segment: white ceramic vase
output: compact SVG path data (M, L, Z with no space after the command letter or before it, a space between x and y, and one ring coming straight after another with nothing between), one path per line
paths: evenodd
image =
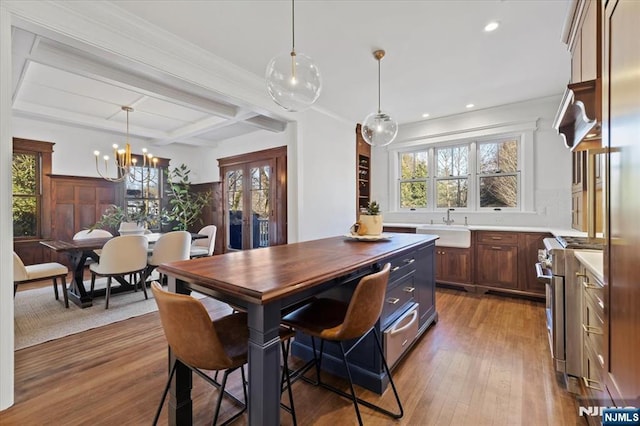
M359 220L361 224L365 226L366 231L365 235L379 235L382 233L383 225L383 215L381 214L375 215L361 214Z

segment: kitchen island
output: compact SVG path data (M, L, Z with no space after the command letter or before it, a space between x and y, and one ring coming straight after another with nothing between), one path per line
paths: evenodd
M436 236L393 234L388 239L371 242L354 241L344 236L231 253L223 255L164 264L158 268L159 272L168 275L169 291L187 294L193 290L247 309L250 332L249 351L249 425L278 425L280 413L280 352L278 332L282 311L322 292L339 288L377 270L388 261L394 265L390 283L403 278L403 271L410 272L416 286L404 292L405 285L398 288L423 307L418 314L425 330L427 323L436 319L433 253ZM191 371L179 364L171 388L169 411L169 424L192 424L191 388ZM387 321L392 321L403 313L392 308ZM403 301L403 306L412 306Z

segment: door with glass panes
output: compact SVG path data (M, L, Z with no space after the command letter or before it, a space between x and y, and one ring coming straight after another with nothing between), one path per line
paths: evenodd
M274 181L275 160L260 160L227 168L224 172L225 205L227 250L240 250L267 247L273 244L273 238L275 222L273 203L276 198Z

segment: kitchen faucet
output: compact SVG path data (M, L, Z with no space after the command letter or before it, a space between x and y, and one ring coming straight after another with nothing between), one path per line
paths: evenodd
M443 216L443 222L448 225L451 225L454 221L454 220L450 218L450 212L454 210L453 208L448 208L447 211L447 215L446 220Z

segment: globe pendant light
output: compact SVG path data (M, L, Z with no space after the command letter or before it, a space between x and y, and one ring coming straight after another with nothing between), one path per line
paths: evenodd
M365 119L361 129L361 134L366 142L373 146L385 146L391 143L396 137L398 130L398 123L386 113L382 112L380 105L380 61L385 55L385 50L377 50L372 53L374 57L378 62L378 109L376 113L369 114Z
M319 97L322 86L321 76L318 68L310 57L295 51L294 1L292 0L292 51L274 57L267 66L265 78L268 92L275 102L286 110L294 112L306 109L312 105Z

